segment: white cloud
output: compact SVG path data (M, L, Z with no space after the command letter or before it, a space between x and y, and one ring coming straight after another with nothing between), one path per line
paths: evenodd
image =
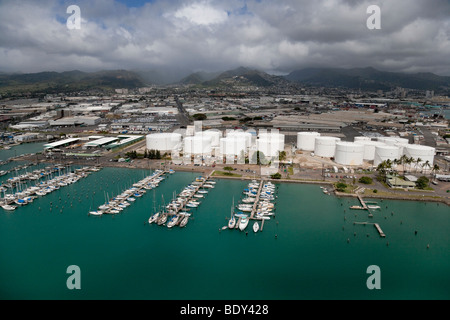
M32 72L48 70L60 71L77 69L84 70L96 70L108 68L120 68L151 69L156 66L168 66L198 70L215 71L242 65L266 70L287 72L299 68L311 66L358 67L372 66L392 71L418 70L435 72L441 74L450 74L448 59L450 55L450 20L448 15L450 3L442 0L396 1L378 0L382 16L382 30L368 30L366 26L366 8L373 1L339 0L284 0L280 1L262 0L177 0L171 1L155 0L138 9L131 9L113 0L92 1L88 0L78 0L82 18L81 30L68 30L65 24L67 3L56 0L33 1L29 0L19 1L5 0L0 2L0 71L15 71Z
M206 26L214 24L220 24L226 21L228 17L227 11L220 10L215 8L206 2L197 2L199 3L194 3L177 10L174 14L174 17L180 19L185 19L190 22L197 25L202 25Z

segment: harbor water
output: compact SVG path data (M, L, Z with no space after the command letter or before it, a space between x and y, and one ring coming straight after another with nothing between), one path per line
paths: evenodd
M352 205L359 205L358 199L328 196L316 185L278 183L275 218L265 221L263 232L254 233L249 222L246 232L221 228L227 225L233 201L237 204L249 181L219 179L198 208L193 209L190 221L184 228L170 228L146 223L149 217L161 204L166 204L188 184L195 180L197 173L179 172L169 175L156 189L149 190L118 215L92 216L89 212L151 173L147 170L116 168L104 168L71 185L62 188L12 212L0 211L0 299L99 299L216 300L267 299L271 300L326 299L450 299L450 271L449 210L445 204L400 201L376 200L381 209L372 211L374 218L369 218L366 211L348 209ZM68 277L67 266L79 266L81 290L69 290L66 284ZM379 266L381 289L369 290L366 283L369 276L366 269L372 265ZM386 236L382 239L373 225L352 224L367 221L379 224Z

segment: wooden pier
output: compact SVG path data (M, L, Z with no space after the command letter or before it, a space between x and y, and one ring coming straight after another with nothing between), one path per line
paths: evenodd
M186 204L190 202L188 201L191 201L195 194L197 194L198 190L203 187L214 172L214 170L205 178L203 178L203 180L200 184L196 186L195 190L190 196L186 198L182 205L174 209L176 210L171 212L168 212L169 215L178 215L178 213L186 208Z
M264 185L264 180L261 180L256 197L253 205L250 217L250 219L254 219L254 214L256 213L258 204L259 204L259 200L263 185Z
M379 233L381 237L385 237L385 235L380 227L377 223L374 223L375 228L376 228Z
M369 209L368 208L366 204L362 198L358 193L357 196L361 204L363 209L365 210Z
M376 228L378 232L381 237L386 237L378 223L364 222L354 222L355 226L356 224L361 225L373 224L375 228Z

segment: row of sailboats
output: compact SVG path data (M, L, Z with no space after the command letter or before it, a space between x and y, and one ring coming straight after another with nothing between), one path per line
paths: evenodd
M207 189L211 189L215 187L216 182L203 177L197 177L196 180L187 186L175 197L174 193L173 200L166 206L163 198L163 208L156 212L156 207L154 208L154 212L148 220L149 224L155 223L159 225L165 225L167 221L167 227L170 228L177 226L184 227L188 222L191 215L190 210L196 208L201 204L201 200L209 193Z
M154 189L159 186L159 183L165 179L164 175L164 171L160 170L156 170L153 174L133 184L132 186L116 196L110 199L107 198L107 201L102 205L100 205L96 211L90 211L89 214L92 215L114 214L118 214L126 208L131 205L132 202L136 201L136 198L140 198L148 190Z
M263 184L260 192L259 199L257 199L258 190L260 186L255 179L252 182L248 184L248 188L244 189L243 193L246 197L241 200L241 203L236 206L238 212L234 214L234 197L233 200L233 204L231 208L231 215L227 227L230 229L239 228L239 230L244 231L248 225L250 218L249 216L253 211L255 207L256 211L254 213L253 218L257 220L270 220L270 216L274 215L274 204L272 201L276 200L275 189L276 189L275 185L270 182ZM255 221L252 227L254 232L258 232L260 228L258 221ZM259 202L255 205L255 201Z
M0 206L7 211L13 211L19 206L23 206L33 202L38 196L44 196L67 185L75 183L80 179L89 175L90 172L99 170L98 168L90 167L85 167L80 169L76 169L75 172L69 172L65 174L60 173L61 168L57 168L59 172L59 175L45 181L37 181L35 186L31 186L13 193L7 194L7 186L5 185L0 187L0 191L3 192L3 197L0 202ZM41 172L41 177L49 177L49 171ZM22 185L18 181L17 186Z

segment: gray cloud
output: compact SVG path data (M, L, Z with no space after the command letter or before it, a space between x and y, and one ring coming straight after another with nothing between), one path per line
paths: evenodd
M0 71L15 72L35 72L47 70L63 71L77 69L86 71L118 68L143 70L167 66L192 70L216 71L243 65L271 72L287 72L300 68L312 66L357 67L371 66L387 71L426 71L450 75L450 65L447 60L450 55L450 4L447 0L415 1L406 0L390 1L321 0L317 1L301 0L272 1L266 0L233 0L229 1L205 0L171 1L155 0L137 8L130 8L113 0L92 1L88 0L72 1L47 0L41 1L7 1L0 1ZM67 18L66 9L71 4L80 5L82 20L81 30L68 30L65 24ZM374 3L381 7L381 30L368 30L366 26L367 15L366 8Z

